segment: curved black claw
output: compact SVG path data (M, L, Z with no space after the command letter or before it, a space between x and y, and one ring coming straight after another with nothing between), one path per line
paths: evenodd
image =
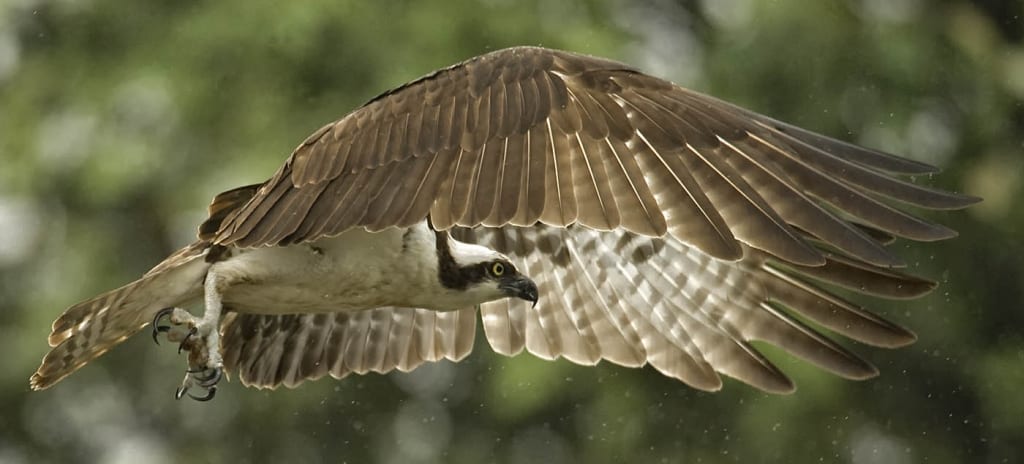
M189 331L185 335L179 345L178 350L179 355L183 351L188 343L192 337L197 335L198 329L194 326L189 328Z
M153 325L152 336L154 342L159 345L158 337L160 333L165 333L170 331L171 327L166 325L161 325L160 322L163 318L168 317L173 312L174 308L173 307L169 307L160 310L155 316L151 324Z
M184 385L177 387L175 394L175 398L176 400L180 400L185 395L188 390L188 387Z
M207 376L196 375L192 377L197 381L199 386L206 388L215 388L214 386L220 381L223 376L223 369L218 367L213 369L211 373ZM205 372L205 371L200 371L200 373Z

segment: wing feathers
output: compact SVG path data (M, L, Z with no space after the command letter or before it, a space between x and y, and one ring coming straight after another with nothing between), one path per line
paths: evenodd
M477 172L477 161L478 153L470 152L456 148L456 154L452 169L455 171L443 184L438 201L434 205L435 213L431 216L434 226L441 229L447 228L460 222L469 207L470 188Z
M666 220L668 231L672 236L699 247L718 259L735 260L742 256L741 248L719 213L692 177L691 173L683 169L675 154L662 155L640 134L640 142L633 146L632 150Z
M837 253L824 253L826 260L826 265L820 266L799 266L788 264L784 266L795 268L800 274L822 281L841 286L860 293L894 299L908 299L923 296L936 288L937 283L889 269L870 265Z
M198 237L200 241L207 241L214 238L223 221L236 210L240 208L254 196L262 184L255 184L236 188L223 192L215 196L208 208L208 218L198 227Z
M476 309L440 313L423 309L403 308L380 308L374 310L346 313L286 315L265 315L230 313L223 319L221 327L224 362L228 372L237 375L244 385L262 388L275 388L282 385L292 388L307 380L317 379L327 374L340 379L351 373L386 372L396 369L408 371L424 363L442 359L461 360L471 351L474 340Z
M519 188L523 180L524 168L522 153L522 137L517 134L514 138L517 144L513 145L512 139L505 139L500 145L500 149L496 163L500 168L494 180L494 203L491 213L481 222L487 227L499 227L508 224L515 216L519 208L520 195Z
M543 134L546 144L544 154L547 161L547 166L545 170L548 174L544 188L546 192L546 201L540 219L544 223L554 225L572 224L577 220L578 214L577 204L573 179L573 166L572 157L567 153L569 144L568 136L553 133L550 121L544 125L545 130Z
M823 264L824 260L810 245L803 241L742 177L734 168L722 160L717 149L707 154L689 145L687 150L694 156L689 156L685 153L677 157L685 163L720 214L737 239L749 245L766 251L786 261L812 266Z
M621 216L622 226L631 232L649 236L663 236L667 231L667 225L663 212L658 206L657 202L635 159L626 145L619 140L604 139L607 149L607 172L609 176L609 188L615 195Z
M939 169L929 165L875 150L862 147L814 133L749 111L711 97L700 95L702 99L713 101L715 105L727 106L737 112L777 131L788 135L843 159L854 161L863 165L891 173L911 175L920 175L934 173ZM683 92L694 93L684 89L679 89Z
M825 252L826 263L820 266L779 266L772 256L746 247L742 262L719 261L680 241L653 239L623 231L601 232L579 227L564 229L541 226L531 228L459 229L453 233L458 239L485 244L510 255L525 272L534 277L544 296L536 308L506 300L482 305L487 338L498 353L515 354L523 348L547 360L563 356L582 365L602 359L630 367L649 362L660 371L701 389L719 389L718 371L770 392L786 393L794 389L792 382L748 342L764 341L839 375L860 380L878 374L873 366L791 315L795 314L852 339L877 346L896 347L913 341L913 334L805 279L810 276L825 283L849 284L844 272L851 270L867 277L868 286L861 291L889 298L901 298L927 290L922 280L879 267L857 263L844 256ZM894 290L906 284L913 290Z
M756 134L748 134L766 149L781 155L775 158L776 164L792 179L813 196L852 216L856 217L878 229L903 237L921 241L930 241L946 239L955 236L955 232L943 226L932 224L886 205L839 181L835 178L799 160L787 146L763 138Z
M772 301L777 302L823 326L860 342L883 347L894 347L905 346L917 338L909 331L895 324L885 320L844 299L785 272L781 272L775 266L765 266L764 271L776 277L765 284L770 292Z
M865 379L877 376L878 372L876 368L831 340L818 333L787 314L766 303L761 303L760 308L768 316L762 324L752 324L748 335L753 339L761 340L780 347L796 356L812 363L821 368L843 377L853 379Z
M960 209L975 203L976 199L910 183L863 166L852 161L842 159L792 136L779 132L775 136L790 149L790 153L797 157L801 162L814 167L823 172L842 172L841 181L855 187L865 189L908 204L931 209Z
M757 152L749 148L748 141L722 142L727 149L718 152L725 160L743 174L744 179L767 201L774 206L775 211L788 223L801 229L829 244L869 262L899 265L900 261L882 247L879 243L851 224L838 218L832 213L825 209L790 183L788 177L782 174L776 169L767 169L767 165L775 164L770 160L760 159L750 154Z
M493 213L497 199L501 197L497 196L497 187L502 184L500 180L503 176L504 162L503 164L504 145L503 141L497 141L489 144L485 143L480 148L480 158L478 171L471 195L472 206L469 210L469 215L463 222L473 224L480 224Z
M512 224L527 226L534 224L539 220L550 195L555 194L546 189L548 177L552 175L549 169L549 162L551 158L547 152L549 145L546 136L546 126L535 126L526 134L525 157L524 166L526 170L519 197L519 208Z
M531 225L538 221L559 227L577 223L601 230L620 228L655 237L667 233L727 261L741 259L741 242L802 266L820 264L822 259L797 229L860 260L892 268L903 264L855 226L854 220L886 233L917 240L936 240L951 237L954 232L901 211L876 197L933 209L962 208L977 199L915 185L890 175L928 173L931 167L807 132L605 60L545 49L522 47L495 52L434 73L378 97L339 121L321 128L296 149L288 163L235 213L224 217L216 233L207 225L202 234L219 244L249 247L309 241L360 226L374 230L412 224L429 215L435 227Z
M620 221L619 211L613 194L610 190L605 158L603 141L584 139L578 133L568 141L571 146L572 156L568 157L573 163L572 171L578 206L580 224L600 230L610 230L619 226Z

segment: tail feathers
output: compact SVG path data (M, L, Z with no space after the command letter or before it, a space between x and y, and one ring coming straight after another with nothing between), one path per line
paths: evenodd
M53 323L53 330L48 340L52 349L44 358L40 366L30 379L30 386L34 391L48 388L87 363L105 353L146 326L161 308L184 305L201 295L203 277L208 266L201 258L206 248L193 244L173 255L158 266L159 271L149 273L139 280L70 307Z

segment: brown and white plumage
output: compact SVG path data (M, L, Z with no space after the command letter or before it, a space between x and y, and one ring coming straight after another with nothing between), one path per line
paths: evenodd
M387 307L367 311L309 314L295 314L271 316L235 313L228 314L222 324L224 358L230 372L236 372L243 385L260 387L295 386L306 380L317 379L328 374L337 379L345 378L348 374L385 373L397 369L406 373L424 363L445 359L459 361L469 354L474 344L477 308L443 312L424 309Z
M603 359L626 366L652 365L660 371L701 389L719 389L721 372L768 391L789 392L793 384L747 342L763 340L846 378L866 378L876 374L875 368L793 317L790 312L857 341L890 348L912 342L915 336L822 288L820 281L887 298L914 298L934 285L894 270L904 263L883 246L893 236L927 242L953 237L955 232L903 211L904 204L933 210L963 208L977 199L912 184L897 176L934 172L930 166L818 135L683 88L611 61L540 48L518 47L484 55L434 73L386 93L310 136L266 183L226 191L215 199L196 243L185 249L182 260L202 252L202 270L214 265L240 275L224 291L227 314L221 322L223 363L249 386L293 386L303 379L412 368L423 362L464 357L472 346L475 308L447 312L393 307L357 311L355 307L313 308L318 314L293 314L307 310L283 301L264 308L237 294L250 281L257 264L234 265L245 256L273 256L270 251L315 248L357 230L372 237L396 230L450 230L454 238L501 252L541 289L536 309L511 299L480 301L486 338L499 353L512 355L524 350L548 359L560 357L588 365ZM144 325L161 305L125 305L114 301L102 315L88 302L70 309L54 326L53 349L33 379L33 388L47 387ZM173 256L122 292L129 296L163 277L181 273ZM202 278L176 284L189 290L163 298L176 305L202 294ZM116 315L117 323L96 331L97 324Z

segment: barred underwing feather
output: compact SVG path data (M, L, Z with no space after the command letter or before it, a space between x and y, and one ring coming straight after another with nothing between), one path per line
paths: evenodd
M809 276L825 283L850 284L842 272L850 267L849 258L825 252L826 264L817 267L781 266L768 254L746 247L744 260L733 263L717 260L678 240L649 238L623 231L601 232L582 227L558 228L539 226L531 228L459 229L452 232L461 239L476 241L508 254L533 275L546 298L534 309L518 302L495 302L482 305L487 338L499 353L514 354L523 348L545 359L566 358L582 364L593 364L595 351L601 359L629 366L647 363L698 388L715 389L721 385L711 375L716 370L768 391L784 392L793 390L792 383L748 342L765 341L832 372L850 378L866 378L877 374L876 368L811 327L792 317L794 312L842 335L877 346L901 346L913 340L913 334L842 298L821 285L807 282ZM924 280L859 262L857 271L864 275L877 296L902 297L892 289L906 284L920 292ZM602 304L614 301L614 311L602 311ZM640 360L626 354L630 351L644 355Z
M368 372L386 373L396 369L405 372L413 369L424 363L447 359L458 362L471 352L474 338L476 310L472 308L460 311L440 312L422 309L389 307L350 313L337 313L270 315L230 313L221 324L222 342L225 368L245 385L261 388L294 387L307 380L313 380L328 375L340 379L351 373L364 374Z

